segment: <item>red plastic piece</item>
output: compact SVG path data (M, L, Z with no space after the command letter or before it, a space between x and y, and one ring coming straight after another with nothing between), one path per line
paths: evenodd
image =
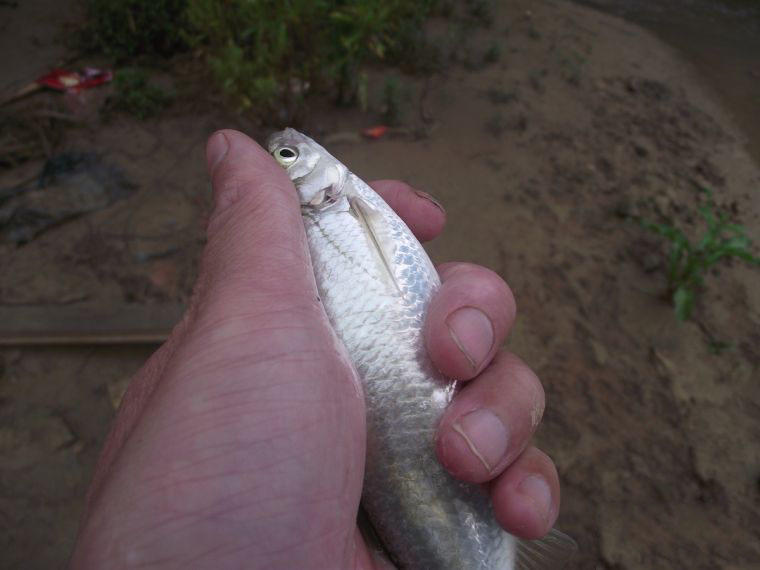
M378 125L376 126L370 127L363 130L362 133L364 136L373 139L378 139L385 135L388 131L389 127L385 125Z
M40 85L61 91L72 91L77 92L97 86L111 81L113 77L113 71L87 67L80 71L76 71L61 69L54 69L49 73L37 79L36 82Z

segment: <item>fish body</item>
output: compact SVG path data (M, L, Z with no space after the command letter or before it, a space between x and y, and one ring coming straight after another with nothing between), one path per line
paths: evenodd
M288 172L298 192L319 295L336 334L345 345L364 387L367 416L366 466L362 502L376 532L396 564L407 570L510 570L520 568L557 568L556 546L535 543L528 547L501 529L493 515L488 496L481 486L460 482L448 474L434 454L435 429L454 392L456 383L435 370L425 349L423 331L426 309L440 282L433 264L411 231L380 196L317 143L291 128L271 136L267 148ZM552 565L525 565L519 560L536 561L529 551L539 549Z

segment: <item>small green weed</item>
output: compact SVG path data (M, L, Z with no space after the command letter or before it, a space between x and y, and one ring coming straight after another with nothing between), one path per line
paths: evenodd
M126 112L140 119L144 119L156 115L170 103L172 98L170 94L149 82L146 72L140 69L128 68L116 72L114 78L115 94L110 105L112 109Z
M187 48L202 56L217 84L238 109L256 109L259 115L273 117L275 122L289 122L301 114L309 94L318 93L332 95L339 104L367 106L366 82L362 73L366 64L377 62L401 67L405 72L430 73L438 71L461 50L474 27L491 25L493 0L421 0L415 3L403 0L294 0L275 2L268 0L83 0L88 19L78 35L80 47L107 55L119 64L172 55ZM448 17L454 26L461 28L461 38L451 42L435 40L425 25L431 17ZM495 43L476 58L480 64L493 63L501 58L501 48Z
M483 58L484 63L488 64L498 62L501 56L501 48L498 43L493 42L485 52Z
M138 56L169 56L187 46L182 34L187 26L185 15L187 0L85 0L86 22L77 35L79 45L86 50L105 54L118 62L122 62Z
M401 123L402 115L402 85L399 79L394 76L390 76L385 81L383 91L382 107L383 111L383 121L390 126L396 126Z
M691 241L685 232L679 228L667 223L655 223L641 218L637 219L643 227L667 239L670 243L667 265L668 294L674 305L677 318L682 321L689 319L692 314L696 297L704 282L704 276L709 269L723 258L737 258L754 265L760 265L760 259L751 253L751 242L744 227L730 221L727 213L717 211L709 189L700 189L707 197L707 203L697 208L708 228L698 241ZM725 347L715 347L719 350Z
M508 104L517 101L518 97L516 91L508 91L500 87L493 87L488 90L486 94L491 103L498 105Z
M726 351L734 348L733 343L716 339L709 336L708 345L708 349L712 354L719 355Z
M490 27L493 22L493 0L465 0L465 15L470 18L478 25L485 27Z
M507 120L502 115L497 113L491 116L485 124L484 128L490 135L496 138L500 138L505 131L507 130L508 126Z
M360 87L359 81L361 65L371 61L397 62L405 57L405 49L433 8L435 0L418 2L366 0L343 2L335 0L293 0L286 3L248 0L195 0L188 5L187 14L190 29L186 35L191 45L205 50L215 76L227 94L243 108L255 106L286 111L293 116L306 94L316 91L333 92L340 103L355 103Z

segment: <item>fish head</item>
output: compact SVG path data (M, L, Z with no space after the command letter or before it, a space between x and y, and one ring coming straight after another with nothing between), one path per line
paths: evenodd
M292 128L287 128L282 131L274 133L267 141L267 149L274 158L286 171L297 189L302 207L322 209L335 203L342 195L347 169L321 146L307 136Z

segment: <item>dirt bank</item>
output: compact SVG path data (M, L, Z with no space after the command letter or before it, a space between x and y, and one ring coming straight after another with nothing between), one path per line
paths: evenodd
M751 568L760 565L760 354L760 291L757 271L734 263L710 275L693 323L677 324L671 307L659 298L665 284L660 244L624 215L667 216L695 230L696 184L712 187L717 198L760 242L760 173L742 148L743 137L685 61L649 34L617 19L566 3L518 1L503 10L489 30L477 34L464 61L426 84L409 80L404 117L408 130L377 142L339 142L373 120L356 111L314 113L305 125L363 178L400 177L440 198L450 215L447 231L429 248L435 260L469 260L489 266L503 275L515 291L520 315L508 345L536 369L545 384L548 403L538 441L556 460L564 486L560 527L576 538L581 548L573 568ZM209 193L202 158L205 137L216 127L235 126L259 132L240 118L178 107L155 122L138 123L121 116L105 126L95 123L67 132L62 149L96 150L108 164L123 171L137 190L105 208L51 228L25 245L0 244L0 304L161 304L187 299L202 238ZM0 545L3 568L51 568L64 560L71 546L87 481L113 412L112 398L150 353L150 348L120 348L3 349L0 382ZM29 177L40 169L39 162L0 175L0 188ZM480 55L497 43L499 61L485 63ZM718 355L710 337L731 344Z

